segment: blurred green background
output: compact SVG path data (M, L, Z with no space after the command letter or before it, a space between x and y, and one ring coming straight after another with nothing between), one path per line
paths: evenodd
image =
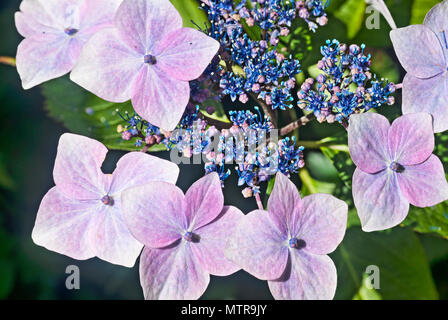
M78 261L37 246L31 241L31 231L42 196L53 186L52 172L59 136L68 130L60 123L48 116L40 86L25 92L21 87L18 75L13 67L0 64L0 299L143 299L139 283L138 264L132 269L112 265L95 258L87 261ZM351 210L349 230L340 248L331 255L339 269L337 299L448 299L448 216L446 203L424 212L415 210L404 225L385 232L365 233L360 231L355 211ZM363 0L332 0L329 9L329 24L311 35L300 23L286 46L300 58L305 73L313 74L313 66L320 58L319 49L326 39L336 38L342 42L359 44L365 43L373 58L372 68L375 73L397 83L405 76L392 49L388 35L390 29L383 18L377 31L365 28L366 6ZM328 155L334 150L322 148L306 151L307 170L299 176L293 176L303 194L311 192L332 192L350 203L350 191L338 172L344 160L343 153L336 154L335 159ZM213 277L203 299L272 299L267 284L241 271L229 277ZM20 0L1 0L0 5L0 56L14 56L21 38L14 27L14 12L18 10ZM437 1L431 0L386 0L399 28L412 23L421 23L425 14ZM246 213L256 208L255 200L241 197L241 189L236 186L236 175L234 171L224 188L226 204L235 205ZM345 133L340 126L314 123L301 129L299 134L300 140L315 141L326 137ZM181 172L178 185L184 190L203 175L203 165L181 165ZM365 270L368 265L379 265L382 289L370 290L364 286ZM79 266L81 274L81 290L67 290L65 286L65 268L70 265ZM378 111L393 119L400 114L400 93L396 93L397 103L392 107L383 107ZM111 172L123 151L110 151L103 167L105 172ZM438 136L440 153L447 151L445 136ZM301 116L299 110L283 118ZM166 151L156 154L168 159ZM432 218L422 222L422 216Z

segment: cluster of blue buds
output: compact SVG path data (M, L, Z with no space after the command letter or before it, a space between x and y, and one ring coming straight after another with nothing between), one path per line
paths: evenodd
M324 4L319 0L307 1L262 0L254 1L243 1L235 5L234 1L222 0L207 0L202 4L207 13L211 26L206 32L221 43L219 70L212 71L213 75L219 75L220 96L230 96L232 101L238 100L243 103L247 103L250 95L262 100L273 109L281 109L292 108L293 96L291 92L295 85L295 76L300 73L300 62L291 56L287 57L282 53L285 48L278 50L279 38L288 36L292 21L297 18L303 18L314 32L318 25L325 25L328 21L324 10L328 3ZM254 26L258 26L260 35L249 37L248 33L254 30Z
M121 134L123 140L128 141L132 139L132 138L136 138L135 146L138 147L146 146L148 148L154 145L159 144L163 141L163 134L159 128L155 126L144 120L134 112L132 116L126 111L124 115L121 114L118 109L116 111L117 113L125 123L124 125L121 124L117 126L117 132Z
M131 116L127 113L123 116L118 112L121 118L125 121L125 125L119 125L124 140L136 139L136 147L148 147L156 143L163 143L167 150L176 150L186 159L197 159L199 163L205 162L205 173L217 172L223 183L232 172L225 165L238 164L235 168L239 178L238 185L247 187L242 191L245 197L251 196L258 192L260 183L268 180L279 171L287 175L295 173L304 166L303 147L297 147L294 139L286 138L277 141L277 137L273 132L274 127L269 118L262 115L259 109L255 106L256 114L249 111L229 111L231 123L229 129L218 130L215 126L209 126L206 120L202 117L198 106L193 107L190 103L180 123L174 131L170 132L163 131L143 120L136 114Z
M246 186L242 193L244 197L249 197L259 192L259 187L260 183L270 180L277 172L281 172L288 176L293 173L297 173L299 169L305 165L303 152L304 148L300 146L296 146L295 139L285 138L277 141L277 136L274 135L274 128L269 118L261 115L258 107L254 107L257 113L253 113L249 111L233 111L229 112L232 125L231 129L224 129L219 132L216 141L217 145L214 152L208 152L206 155L208 161L205 165L206 172L217 172L223 181L229 176L230 170L224 171L225 164L237 163L235 170L238 175L238 186ZM206 132L205 136L210 136L209 131L215 127L210 127ZM205 150L209 151L206 146Z
M353 113L359 113L367 111L372 108L376 108L384 104L392 105L395 101L391 95L396 89L394 84L386 79L378 80L376 76L370 72L371 56L364 53L365 46L352 45L348 47L336 40L327 40L325 45L321 47L322 59L316 64L321 73L315 78L306 79L298 93L298 107L313 112L320 123L326 121L330 123L337 121L343 123Z

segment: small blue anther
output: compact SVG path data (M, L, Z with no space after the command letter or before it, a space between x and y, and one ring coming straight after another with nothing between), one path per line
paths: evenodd
M105 195L101 200L103 204L107 205L112 206L114 202L112 197L108 196L110 195Z
M194 234L191 232L186 232L183 237L186 241L191 242L194 240Z
M155 65L157 62L157 60L155 56L148 54L144 56L144 63L146 63L150 65Z
M390 165L390 169L395 172L400 173L402 173L405 169L405 167L397 162L393 161Z
M76 34L79 30L78 29L70 28L66 28L64 31L67 35L72 36Z
M292 248L298 248L299 246L299 240L296 238L291 238L289 241L289 247Z

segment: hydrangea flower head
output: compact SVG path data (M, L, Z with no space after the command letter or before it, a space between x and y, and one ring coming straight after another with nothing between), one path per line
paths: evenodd
M406 114L397 119L390 125L388 120L384 116L373 113L351 115L348 131L348 143L351 156L357 167L353 176L353 193L354 201L364 231L370 231L383 230L397 225L403 221L408 213L410 203L415 206L422 207L431 206L448 199L448 184L446 180L442 164L438 157L432 154L434 147L434 138L431 114L425 113Z
M29 89L44 82L61 76L71 71L77 60L83 46L94 33L103 28L113 25L113 17L122 0L23 0L20 6L20 11L15 14L15 23L20 34L25 38L18 47L16 61L17 67L24 89Z
M301 199L298 191L293 183L282 173L277 173L274 188L268 202L268 211L260 210L253 211L244 217L234 233L229 239L226 251L226 256L239 265L246 271L259 279L267 280L271 292L275 299L332 299L335 293L337 282L337 275L335 265L327 254L334 251L345 235L348 206L342 201L330 195L322 194L315 194L307 196Z
M167 0L124 0L117 12L115 19L115 28L104 29L93 36L84 48L78 62L71 75L72 80L103 99L114 102L123 102L131 99L135 111L147 121L166 130L173 130L181 118L190 97L190 89L188 81L199 78L219 49L219 43L201 32L190 28L182 28L182 18L173 5Z
M41 202L32 234L33 241L37 244L45 247L50 250L81 260L88 259L96 256L111 263L132 267L143 246L131 235L123 219L121 208L121 191L151 181L156 180L175 183L178 177L179 169L175 164L140 152L132 152L127 154L120 159L113 174L104 174L100 168L107 152L106 147L99 142L86 137L73 134L63 134L60 139L53 174L56 186L50 189Z
M236 208L223 205L224 199L221 188L221 183L217 173L210 173L193 184L185 194L178 188L170 183L162 182L154 182L138 187L132 188L123 193L122 198L125 219L133 235L141 242L146 244L140 259L140 280L146 299L198 299L204 292L208 286L210 275L226 276L238 271L238 267L224 257L224 251L227 239L244 214Z
M403 113L427 112L432 114L434 119L434 132L441 132L448 129L448 0L446 0L431 9L426 16L423 25L413 25L403 28L392 30L390 34L395 51L403 67L407 72L403 82Z

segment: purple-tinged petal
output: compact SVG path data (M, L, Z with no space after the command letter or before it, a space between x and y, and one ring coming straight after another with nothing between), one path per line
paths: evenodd
M58 187L53 187L44 197L40 205L32 235L33 241L37 244L43 246L48 249L80 260L88 259L96 256L108 262L128 267L132 267L138 257L143 246L131 234L122 218L119 199L114 199L113 206L105 205L99 200L80 200L69 198L60 191Z
M127 43L132 48L141 54L151 54L154 45L162 40L169 33L182 27L182 18L170 1L164 0L124 0L117 12L115 20L115 24L123 41Z
M204 270L191 251L190 244L182 240L180 240L169 247L156 249L145 247L140 258L140 282L143 289L145 299L150 300L192 300L200 298L207 288L210 278L208 273Z
M19 32L22 36L27 37L49 32L52 33L58 31L62 33L66 27L78 28L79 24L80 14L79 9L83 1L81 0L67 0L63 1L59 0L23 0L20 5L20 12L16 12L16 25Z
M238 225L244 217L244 214L237 208L230 206L225 206L222 211L216 219L208 224L194 231L199 237L198 243L191 243L191 250L204 269L211 274L221 276L227 276L239 270L241 268L229 260L225 256L225 249L227 241Z
M145 66L138 75L133 87L132 102L135 111L144 119L152 124L168 131L173 131L181 118L189 101L190 95L190 90L189 83L172 78L156 65Z
M135 52L120 40L115 29L109 28L98 32L85 44L78 61L70 76L71 80L91 92L103 99L114 102L124 102L128 100L132 97L134 83L139 71L144 66L143 57Z
M402 108L403 114L422 112L427 112L432 114L434 122L433 121L434 132L442 132L448 129L448 71L438 76L428 79L419 79L413 76L408 73L404 78L403 83L403 101Z
M390 36L397 56L401 64L406 71L416 77L421 78L430 78L446 71L447 64L441 44L435 33L429 28L424 25L412 25L407 27L395 29L390 32Z
M448 184L445 175L443 165L437 156L431 155L426 161L420 164L411 166L406 166L404 171L397 175L400 188L404 196L412 205L420 207L426 207L435 205L448 199Z
M348 144L351 157L356 166L362 170L369 173L375 173L385 169L389 161L388 140L388 132L390 125L388 120L384 116L374 113L365 113L363 114L354 114L350 117L350 121L348 129Z
M88 259L95 256L94 248L91 247L92 221L92 217L100 211L102 206L101 202L94 200L84 200L82 201L68 198L63 193L59 191L57 187L53 187L43 198L38 211L36 221L32 233L32 238L35 243L52 251L69 256L75 259L82 260Z
M291 234L295 235L298 231L298 224L302 203L299 192L293 182L285 175L279 172L276 176L274 187L268 201L268 211L272 221L273 221L279 232L285 235Z
M133 267L143 247L143 246L130 232L122 216L120 200L119 198L114 200L113 206L103 205L98 212L94 212L92 217L91 244L97 257L108 262L129 267Z
M81 18L80 23L80 32L84 32L91 35L97 31L103 28L108 27L114 27L114 22L115 16L118 8L122 2L122 0L85 0L83 4L80 8L80 14Z
M362 229L367 232L374 231L383 230L394 227L403 221L407 215L409 210L409 203L400 190L396 175L397 174L388 169L375 174L366 173L357 168L353 176L353 196L355 205L362 225Z
M335 250L344 237L346 228L348 208L346 203L338 199L331 195L325 194L313 194L303 198L300 218L299 223L300 228L297 234L297 238L305 241L304 250L310 253L317 254L327 254Z
M53 173L55 183L59 190L71 198L82 200L91 199L100 199L107 194L109 188L110 176L106 175L101 171L101 167L107 153L107 148L101 143L95 140L79 135L65 133L60 138Z
M160 68L166 72L170 76L176 79L186 81L197 79L204 71L218 51L220 46L219 42L203 33L191 28L181 28L166 35L163 41L154 48L154 54L157 58L157 62Z
M179 169L177 165L169 161L147 154L140 152L131 152L123 156L118 162L115 171L113 172L113 176L109 194L113 194L118 193L128 188L142 185L151 181L162 181L174 184L176 183L179 173Z
M195 182L188 190L185 195L186 203L186 215L191 229L195 230L207 224L215 219L222 211L224 203L224 197L222 191L221 183L217 173L210 173Z
M448 14L448 1L444 1L436 5L428 12L426 16L423 24L430 28L438 37L441 43L444 50L446 59L448 59L448 18L447 20Z
M316 255L300 250L294 249L290 251L289 262L284 273L280 279L272 281L268 281L269 288L274 298L278 300L330 300L334 297L337 285L337 270L331 258L326 255Z
M389 130L389 145L392 159L402 165L413 165L418 164L426 160L431 154L434 148L434 137L432 121L433 122L432 116L428 113L410 113L402 116L396 119L392 124Z
M241 267L247 272L262 280L272 280L280 278L284 271L288 260L287 236L279 232L267 211L255 210L246 215L241 221L233 234L229 238L226 249L226 257Z
M37 21L36 21L34 17L29 15L22 12L15 12L15 24L18 31L21 36L26 37L31 37L35 35L40 35L44 33L56 35L54 34L62 35L61 31L51 26L45 25Z
M129 229L136 239L147 246L154 248L160 248L171 244L181 238L187 227L186 219L184 214L185 206L185 200L182 191L174 185L166 182L160 182L150 182L144 185L128 189L121 193L121 202L123 215Z
M16 60L17 70L22 81L22 85L24 89L29 89L44 82L67 74L74 66L78 57L82 47L82 43L75 38L70 38L66 35L62 33L39 35L24 39L18 46Z

